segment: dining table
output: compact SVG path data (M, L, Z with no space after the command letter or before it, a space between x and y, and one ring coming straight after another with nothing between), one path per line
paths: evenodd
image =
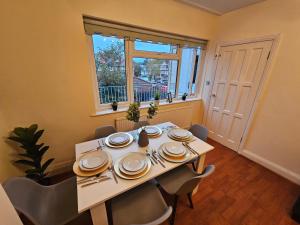
M105 202L121 194L142 184L178 167L191 161L196 161L196 172L201 173L204 169L206 153L214 149L214 147L196 137L193 140L189 145L196 154L190 154L189 159L183 162L179 163L164 161L163 167L161 164L153 164L149 172L141 178L130 180L123 179L117 176L117 183L114 178L115 174L113 170L107 170L100 175L104 174L112 178L103 182L95 183L95 184L83 187L83 186L77 183L78 212L81 213L87 210L90 210L92 221L94 225L107 225L108 221ZM173 127L177 127L176 125L170 122L166 122L156 125L163 131L161 135L155 138L149 138L149 145L146 147L139 147L138 142L135 140L128 146L121 148L113 148L106 146L102 146L100 150L108 152L112 160L112 164L122 157L131 152L138 152L146 154L146 149L158 149L163 143L172 142L177 142L170 138L167 133L168 129ZM99 139L89 141L75 144L76 161L80 158L85 151L99 147ZM77 182L83 178L78 176L77 176ZM128 131L129 133L135 131ZM195 193L198 190L194 190Z

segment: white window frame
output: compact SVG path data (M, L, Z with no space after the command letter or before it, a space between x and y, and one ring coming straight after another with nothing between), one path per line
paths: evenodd
M127 101L122 102L118 102L119 108L124 108L128 107L130 103L134 102L133 75L133 64L132 62L133 58L147 58L156 59L177 60L176 84L175 91L175 97L172 101L177 101L182 100L178 93L179 87L180 75L182 51L182 47L178 46L176 53L168 53L145 51L135 50L135 46L134 41L124 38L125 64L125 68L127 91ZM104 110L108 110L111 109L111 103L103 104L100 103L99 89L99 85L97 79L95 61L93 47L93 40L91 35L86 35L89 53L89 59L91 67L92 81L94 96L96 112L100 112ZM193 69L190 75L190 81L188 97L190 99L194 99L199 98L200 94L200 85L202 78L203 68L205 56L205 50L201 49L200 59L198 62L197 68L198 68L196 77L195 86L195 95L192 95L192 87ZM151 101L141 102L141 105L148 105ZM194 63L193 68L196 67Z

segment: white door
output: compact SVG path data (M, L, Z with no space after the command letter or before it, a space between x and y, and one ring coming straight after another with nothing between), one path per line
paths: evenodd
M238 150L239 145L257 93L267 62L272 44L272 41L260 41L262 42L257 42L227 46L220 48L213 87L209 105L206 124L209 131L209 137L218 142L234 150Z

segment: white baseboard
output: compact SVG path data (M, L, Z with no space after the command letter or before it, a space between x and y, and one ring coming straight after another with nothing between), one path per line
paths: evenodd
M279 175L299 185L300 185L300 174L295 173L279 165L260 156L248 150L245 149L239 152L239 153L249 159L265 167Z

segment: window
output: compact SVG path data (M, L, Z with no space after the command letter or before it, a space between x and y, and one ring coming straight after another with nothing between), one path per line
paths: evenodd
M100 104L105 104L110 103L114 101L122 102L126 102L128 100L127 93L126 69L125 66L125 45L124 40L116 37L110 37L102 36L97 34L92 36L93 40L93 45L95 63L95 67L98 86L99 92Z
M183 94L187 93L188 97L192 98L197 96L199 83L200 65L204 58L203 54L206 41L184 37L170 36L170 34L163 34L131 27L121 27L126 25L117 24L110 27L108 23L101 21L94 22L93 19L88 19L84 18L84 23L86 32L89 36L92 44L95 76L97 87L96 91L99 98L97 102L98 109L106 108L110 108L110 104L114 101L120 102L120 104L127 105L131 102L146 102L153 101L157 92L159 92L161 100L167 99L169 92L176 99L180 99Z
M135 44L135 50L142 51L158 52L163 53L172 53L176 54L177 50L177 46L172 45L168 44L156 43L148 42L144 42L140 40L138 40L134 42Z
M160 94L160 99L166 99L169 92L171 92L174 97L175 93L176 81L177 68L178 60L153 59L149 58L133 58L133 64L134 74L133 79L134 101L139 102L152 101L156 93L159 92Z
M188 93L190 96L194 96L196 91L196 84L199 65L200 61L199 59L201 52L201 50L196 48L183 48L182 51L181 64L180 75L179 88L178 93L181 97L184 93Z

